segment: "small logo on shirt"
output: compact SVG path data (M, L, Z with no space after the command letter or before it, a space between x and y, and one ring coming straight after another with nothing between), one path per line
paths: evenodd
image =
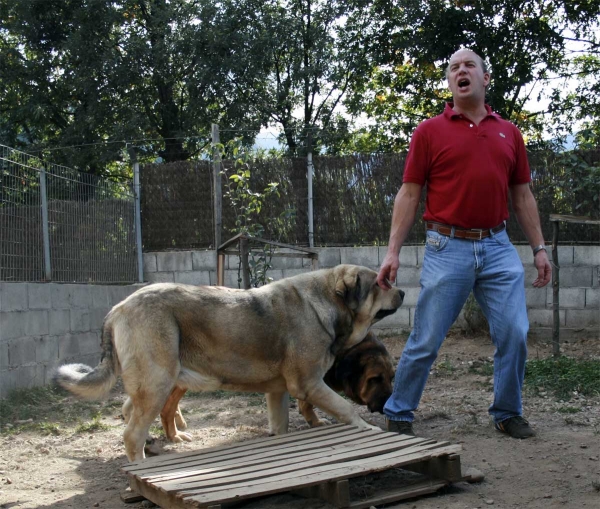
M499 134L502 138L506 138L505 134L501 132Z

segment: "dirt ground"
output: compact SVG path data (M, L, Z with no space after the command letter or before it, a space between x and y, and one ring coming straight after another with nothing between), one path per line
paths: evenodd
M456 334L447 339L433 368L415 423L416 435L462 444L461 460L463 473L470 468L478 469L486 477L479 483L458 482L435 494L392 504L386 507L469 509L486 507L535 509L600 507L600 398L574 395L567 401L559 400L542 388L526 391L524 401L525 414L539 434L533 439L517 441L494 430L488 419L487 408L491 401L491 359L493 349L487 336L469 338ZM127 462L122 441L123 425L119 416L124 394L116 390L110 400L93 407L83 407L87 413L96 412L95 419L76 422L39 424L12 422L0 429L0 508L123 508L154 507L149 501L124 504L119 496L127 486L127 478L119 469ZM194 442L172 446L161 438L159 421L150 431L157 438L151 447L157 452L181 451L242 441L267 436L266 406L262 395L218 392L187 397L181 403ZM287 493L248 502L241 507L257 509L324 509L332 507L315 499L304 499ZM567 356L600 359L600 339L587 337L563 343L563 351ZM550 345L531 339L529 350L529 359L550 357ZM400 356L406 338L383 339L393 356ZM293 402L290 412L291 431L307 429ZM80 411L75 400L65 396L61 402L66 416ZM383 417L360 408L361 415L374 424L384 426Z

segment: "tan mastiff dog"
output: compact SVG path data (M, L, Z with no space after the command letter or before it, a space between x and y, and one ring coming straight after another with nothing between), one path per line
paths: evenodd
M363 266L340 265L333 268L306 273L246 291L232 291L226 288L175 284L153 284L139 290L113 308L105 319L102 335L103 358L96 368L80 364L64 365L57 370L55 380L64 388L83 398L96 399L106 396L120 374L131 403L130 417L124 433L126 454L130 462L144 458L144 444L150 425L162 410L174 388L198 391L218 389L267 393L270 431L275 434L286 433L288 425L288 393L317 407L341 422L365 428L372 427L360 418L351 404L325 384L323 378L339 352L350 348L364 339L372 323L396 311L402 303L404 293L396 288L384 291L376 283L377 273Z
M383 413L383 407L392 393L392 381L395 374L394 361L382 342L370 331L363 340L349 349L339 353L336 357L333 365L326 374L324 378L325 383L335 391L344 395L359 405L365 405L372 412ZM186 392L185 388L175 387L160 413L161 420L166 438L172 442L191 441L193 436L182 431L186 429L187 425L179 406L179 402ZM311 427L324 425L314 411L314 406L306 401L298 400L298 408L303 417ZM131 399L127 398L122 411L125 422L128 422L132 409Z

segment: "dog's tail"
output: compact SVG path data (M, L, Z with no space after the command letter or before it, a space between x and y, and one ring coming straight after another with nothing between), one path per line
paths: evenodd
M112 325L106 319L103 326L101 346L103 354L100 362L95 368L82 364L69 364L59 367L53 377L54 381L60 386L79 397L85 399L102 399L106 397L111 389L116 383L119 370L119 362L114 349Z

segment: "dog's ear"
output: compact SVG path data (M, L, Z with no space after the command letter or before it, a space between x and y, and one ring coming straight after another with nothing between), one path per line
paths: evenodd
M337 280L335 290L337 295L341 297L349 308L355 311L359 306L361 295L361 279L359 273L353 273L344 272Z

